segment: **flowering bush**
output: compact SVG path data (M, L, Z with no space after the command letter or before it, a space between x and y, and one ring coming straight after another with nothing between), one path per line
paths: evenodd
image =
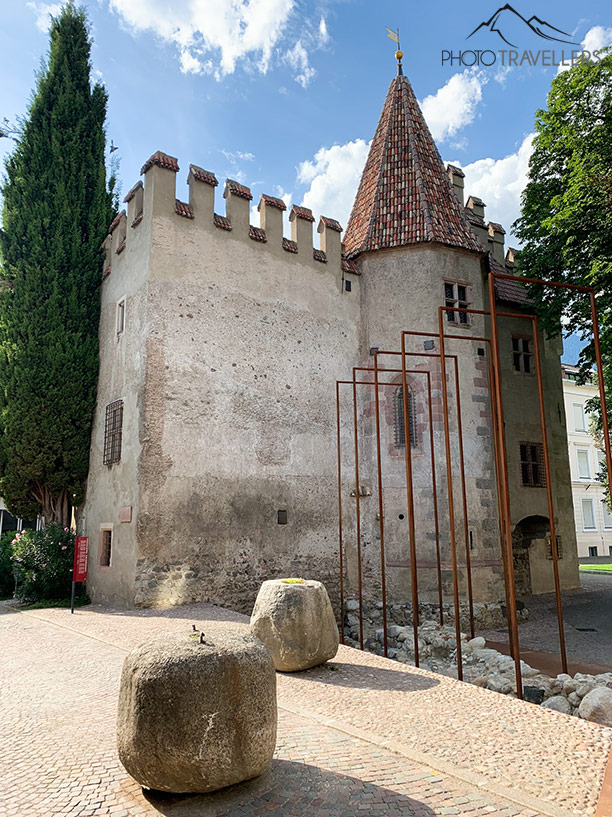
M13 561L11 560L12 552L12 541L15 533L9 532L0 537L0 599L4 599L12 597L14 591L15 581L13 573Z
M16 533L12 541L12 565L17 584L15 592L16 597L23 601L37 601L63 599L70 596L74 553L74 533L56 523L41 531L24 531Z

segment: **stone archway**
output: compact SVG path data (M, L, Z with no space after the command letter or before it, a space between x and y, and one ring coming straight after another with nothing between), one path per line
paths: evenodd
M549 531L549 521L547 517L536 515L526 517L517 523L512 534L513 563L516 591L518 595L532 595L532 590L529 550L533 545L535 541L545 539Z

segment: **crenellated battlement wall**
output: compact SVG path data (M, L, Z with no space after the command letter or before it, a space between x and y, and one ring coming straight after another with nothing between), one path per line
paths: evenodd
M189 201L185 202L176 198L176 174L180 171L177 159L159 151L146 161L141 170L145 182L139 181L123 199L128 208L120 212L112 222L103 245L106 251L103 269L103 279L118 265L122 254L131 247L138 232L159 217L172 218L192 222L194 230L205 230L227 235L228 239L249 242L265 251L282 256L287 262L311 265L319 271L324 269L337 277L341 289L351 289L350 285L345 287L345 281L359 274L357 267L343 256L341 240L342 226L333 218L321 217L316 230L320 233L319 248L313 247L313 232L314 216L309 208L293 205L290 212L291 238L283 237L283 214L286 210L286 204L282 199L266 194L261 196L258 206L260 223L258 228L250 223L251 204L253 197L250 189L234 180L227 179L224 186L225 216L215 212L215 188L220 184L214 173L192 164L188 173Z

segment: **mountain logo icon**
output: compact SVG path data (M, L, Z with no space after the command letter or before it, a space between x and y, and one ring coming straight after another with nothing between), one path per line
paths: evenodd
M515 38L525 26L540 37L546 40L570 44L577 44L570 39L571 35L534 15L527 19L514 9L511 5L507 3L496 11L489 19L479 24L466 39L468 39L482 29L486 29L497 34L506 43L512 47L518 47L510 40Z

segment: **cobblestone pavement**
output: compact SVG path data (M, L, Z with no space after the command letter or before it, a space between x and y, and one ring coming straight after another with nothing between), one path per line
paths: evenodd
M562 596L567 653L569 658L578 661L593 662L608 666L612 665L612 629L610 625L610 611L612 607L612 575L591 575L580 572L581 587L573 590L564 590ZM525 601L529 609L529 620L519 623L519 639L522 648L559 653L559 647L555 594L551 593L531 597ZM479 633L489 640L508 643L508 632L506 627Z
M127 650L159 632L190 630L192 622L205 630L207 621L225 621L229 626L244 627L246 618L217 608L200 605L161 611L116 612L93 606L75 611L55 609L20 612L0 606L0 817L61 817L163 815L182 817L233 817L271 814L292 817L354 817L361 814L389 817L432 817L440 815L522 817L593 815L612 737L612 731L382 658L343 647L331 665L303 673L278 675L279 727L276 758L265 776L212 795L179 797L144 791L124 772L115 751L115 718L119 673Z

